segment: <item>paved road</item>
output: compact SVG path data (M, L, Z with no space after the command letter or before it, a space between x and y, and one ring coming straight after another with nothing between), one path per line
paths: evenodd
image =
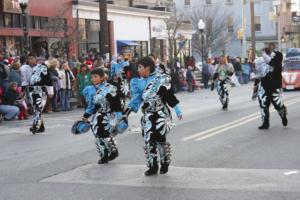
M34 199L49 200L106 199L110 200L119 199L141 200L148 199L201 199L205 200L216 199L250 199L295 200L300 198L300 158L299 154L300 134L300 91L284 92L284 99L288 107L289 126L284 128L277 113L273 111L271 115L271 128L266 131L259 131L256 127L260 125L258 102L251 100L251 85L232 88L229 110L225 112L221 110L216 92L205 90L193 93L182 93L178 95L184 112L184 117L182 121L174 120L175 126L169 138L173 148L173 159L170 171L167 175L160 175L152 177L144 177L145 163L142 147L143 141L139 131L139 123L140 113L130 116L130 130L117 138L120 152L119 158L107 165L97 165L97 155L92 134L74 136L70 134L70 125L81 116L82 111L78 110L67 113L53 113L45 116L47 129L46 133L35 135L31 135L28 130L31 121L23 121L5 122L0 125L0 200L28 200Z

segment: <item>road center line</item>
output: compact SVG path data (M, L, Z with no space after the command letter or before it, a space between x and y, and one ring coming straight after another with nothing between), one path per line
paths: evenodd
M252 121L260 117L260 112L256 112L256 113L251 114L234 121L224 124L220 126L215 127L199 133L194 134L190 136L183 138L182 141L186 141L191 140L197 138L196 140L199 141L203 136L206 140L207 136L212 134L215 135L230 129L234 128ZM285 103L288 107L288 105L292 105L296 103L300 102L300 98L296 98L288 101ZM272 109L271 110L270 112L274 112L276 110Z
M250 118L242 122L229 126L226 127L226 128L213 132L212 132L208 134L203 135L196 139L194 140L199 141L204 140L219 134L221 133L229 130L240 126L248 123L261 117L259 116L261 115L257 115L257 116ZM296 100L292 100L285 104L287 106L289 106L300 102L300 99L294 99ZM270 113L272 113L276 111L273 107L270 111Z
M250 118L260 113L258 112L252 114L239 119L229 123L224 124L220 126L215 127L199 133L183 138L182 141L186 141L191 140L198 137L214 131L217 131L218 130L226 127L240 122L248 119L249 118Z

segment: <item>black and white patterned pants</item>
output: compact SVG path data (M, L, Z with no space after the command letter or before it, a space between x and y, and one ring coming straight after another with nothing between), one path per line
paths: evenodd
M30 86L29 89L30 94L31 98L31 102L32 104L34 117L33 124L33 128L37 129L38 130L41 126L43 122L42 116L42 112L46 103L47 99L46 89L41 86Z
M272 103L274 107L278 112L281 118L285 116L283 115L286 115L286 108L282 100L281 89L277 89L271 92L267 90L259 83L258 90L258 98L261 111L261 115L262 121L264 124L269 125L270 114L269 109L271 103Z
M216 86L217 92L219 96L220 101L223 107L223 108L227 108L229 103L229 91L231 87L229 78L224 80L218 80L217 83L217 88Z

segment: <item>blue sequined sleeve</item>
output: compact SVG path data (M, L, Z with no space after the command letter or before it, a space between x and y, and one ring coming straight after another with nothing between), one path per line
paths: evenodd
M112 63L110 74L110 75L111 80L116 74L117 69L119 66L119 64L117 63Z
M95 110L95 106L93 102L94 95L96 94L96 90L94 86L88 86L84 88L83 93L85 99L87 104L87 108L86 106L84 117L88 118L90 116L93 114L94 114Z
M131 99L128 105L129 109L130 107L134 112L138 112L138 110L142 101L142 94L143 90L140 90L139 86L142 82L137 78L133 78L130 83L130 89Z

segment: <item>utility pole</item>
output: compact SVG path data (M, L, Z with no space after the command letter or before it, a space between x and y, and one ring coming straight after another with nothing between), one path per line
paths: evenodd
M99 48L101 56L105 54L110 53L109 42L109 32L108 28L107 11L107 7L106 0L99 0L99 5L100 27L99 47Z
M27 56L27 55L30 50L29 39L29 35L27 23L27 15L26 10L28 6L28 0L19 0L19 4L22 12L22 23L23 35L22 40L23 50L21 51L23 55Z
M252 63L255 59L256 52L255 35L255 20L254 13L255 15L254 10L254 0L250 0L250 7L251 23L251 41L252 51L251 53Z
M247 57L246 52L247 46L246 42L247 44L246 37L246 25L245 21L246 23L245 14L245 0L242 0L242 33L243 31L242 38L242 54L241 54L243 59L245 59Z

